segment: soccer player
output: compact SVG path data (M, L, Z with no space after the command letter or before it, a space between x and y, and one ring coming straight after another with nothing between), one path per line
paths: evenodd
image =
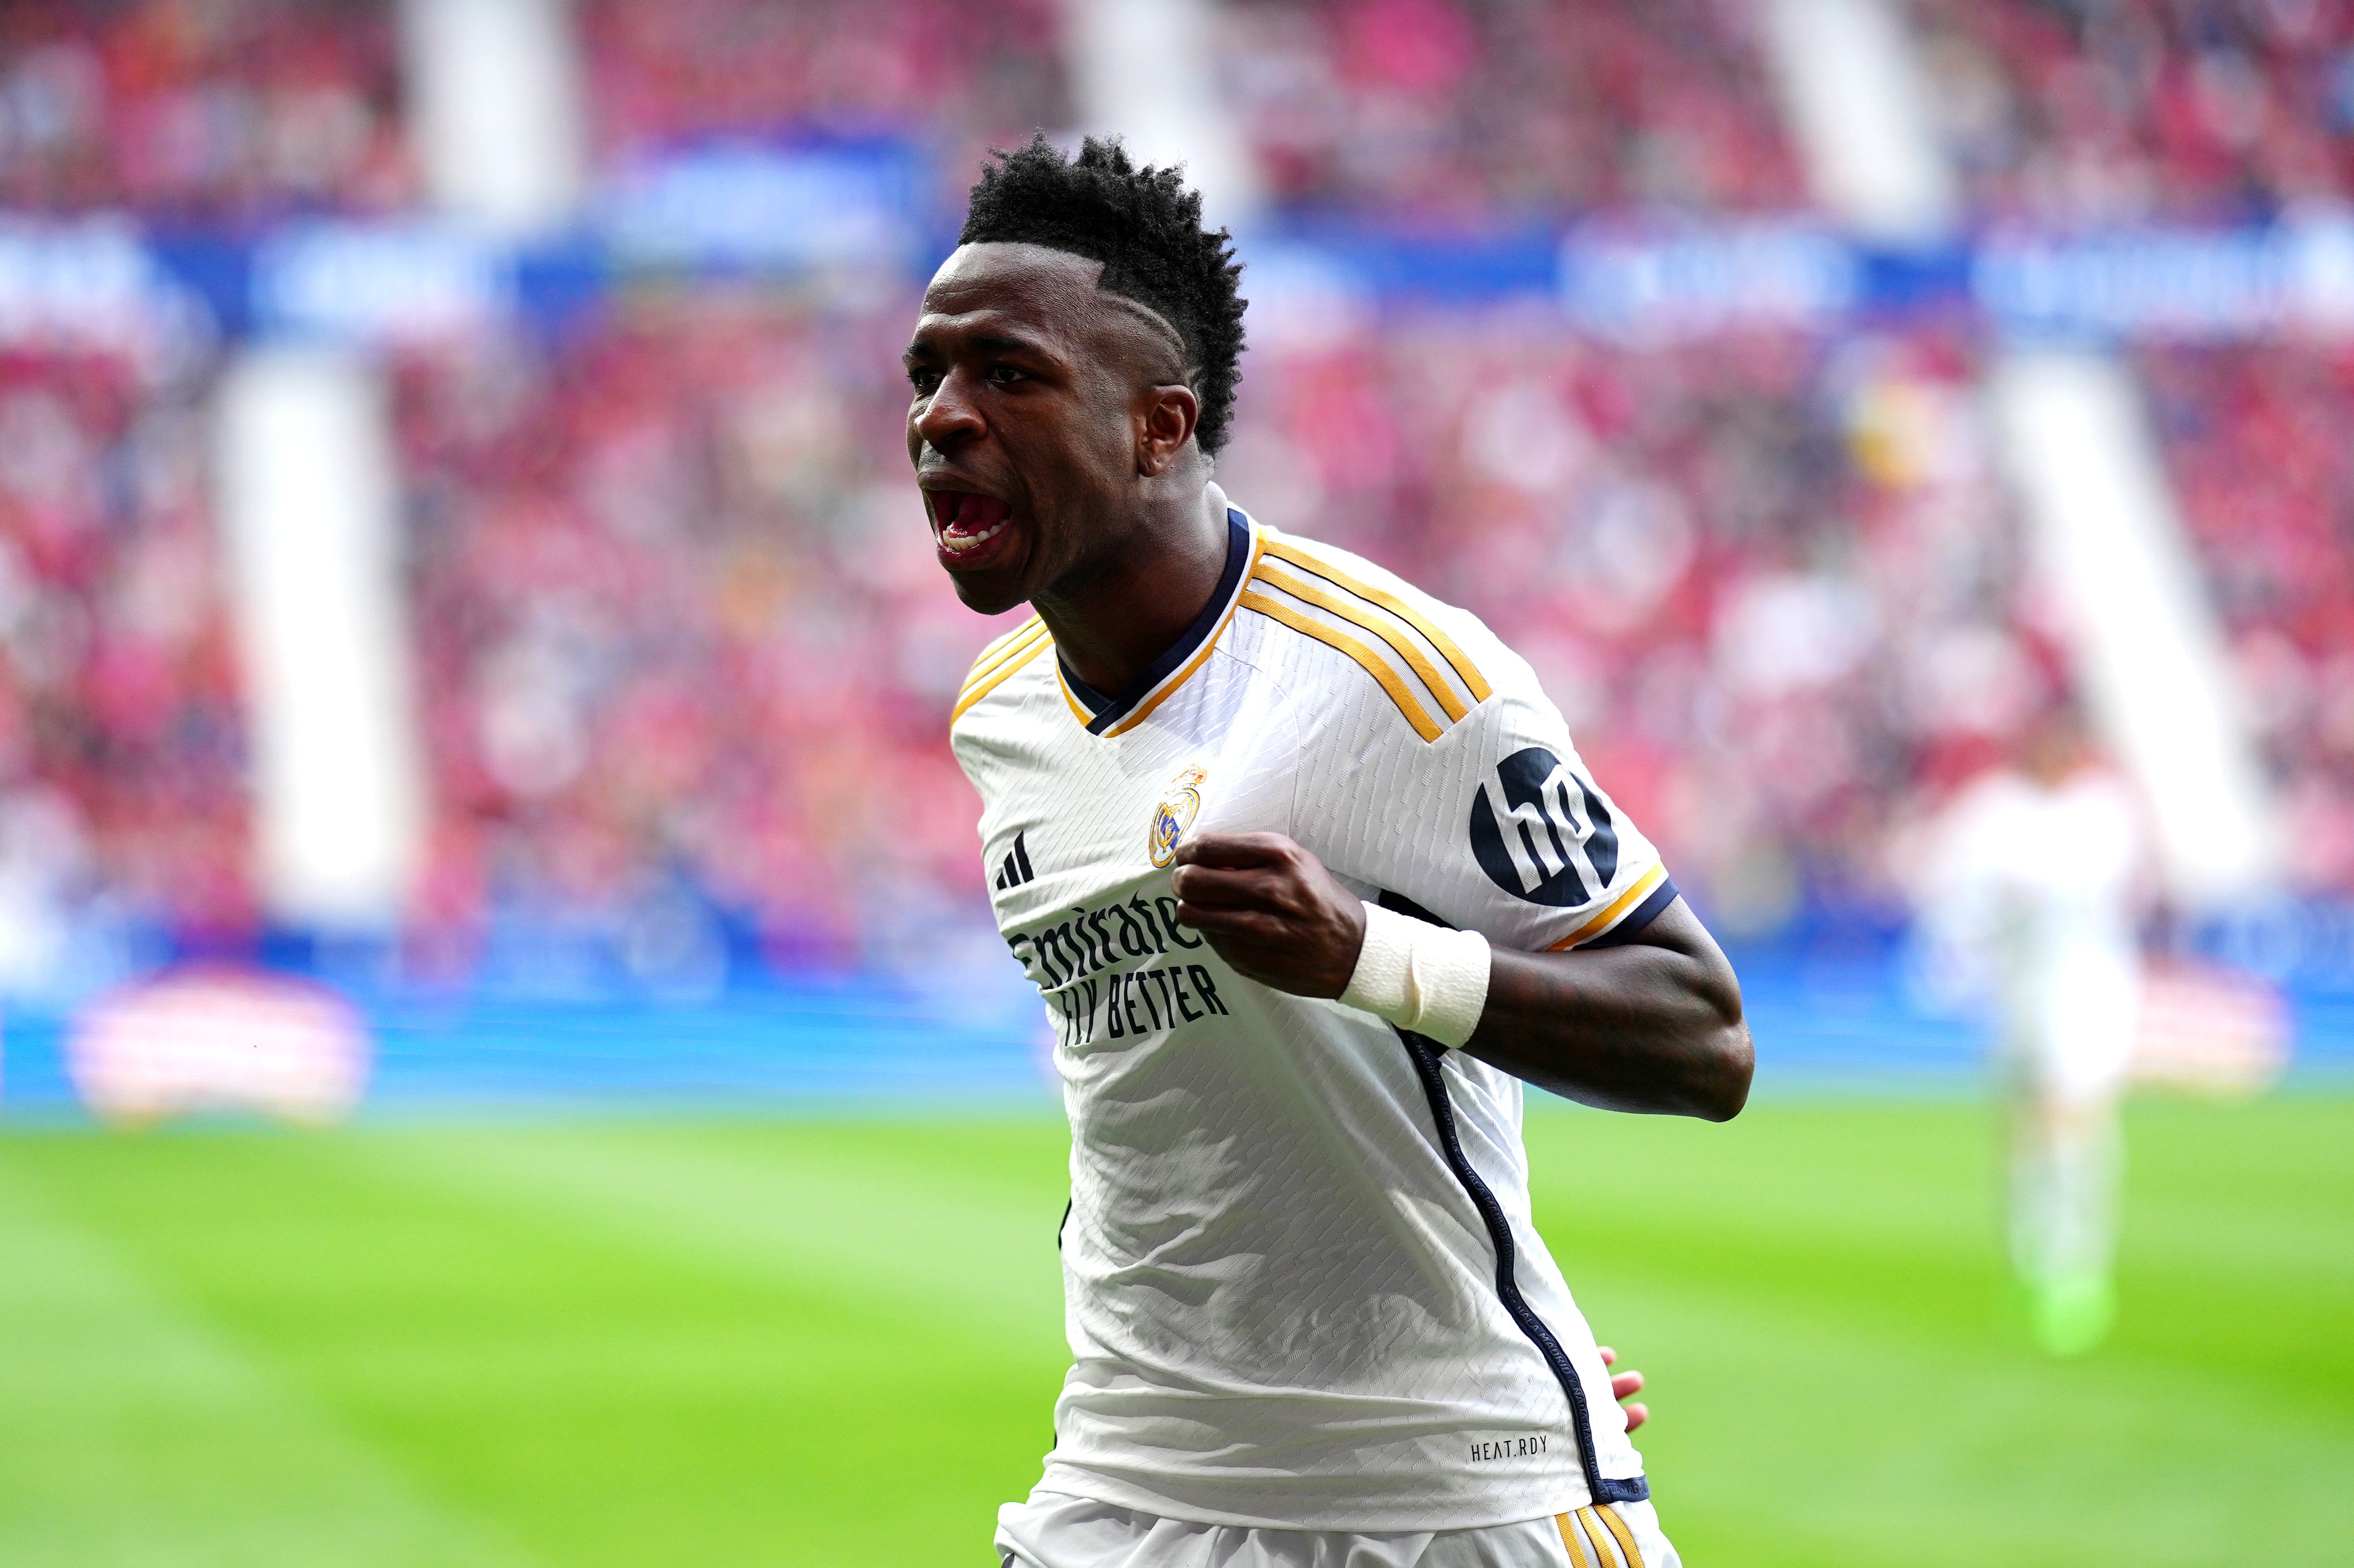
M1034 1492L1000 1513L999 1552L1025 1568L1161 1568L1180 1564L1674 1564L1596 1343L1532 1219L1521 1127L1523 1080L1608 1108L1729 1118L1744 1104L1753 1065L1735 977L1642 835L1590 777L1529 667L1475 619L1346 552L1284 533L1231 503L1213 477L1229 427L1243 339L1238 265L1179 177L1092 140L1070 161L1040 138L984 170L956 249L929 283L909 348L908 445L942 563L969 608L1038 613L983 652L953 709L953 747L984 802L980 826L1000 931L1048 1003L1073 1138L1071 1200L1060 1236L1073 1365L1055 1411L1055 1443Z
M1945 813L1923 920L1952 969L1985 975L1999 1018L1996 1058L2010 1122L2008 1204L2011 1256L2034 1338L2053 1355L2084 1354L2106 1338L2115 1319L2114 1255L2124 1147L2118 1115L2141 1004L2142 969L2137 932L2143 853L2139 816L2126 784L2102 764L2080 716L2062 704L2025 729L2015 765L1990 772L1961 793Z

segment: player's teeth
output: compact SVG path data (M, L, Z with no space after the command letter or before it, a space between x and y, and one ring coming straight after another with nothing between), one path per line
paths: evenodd
M951 551L960 552L968 551L995 537L1003 531L1007 524L1001 522L978 534L943 534L943 545Z

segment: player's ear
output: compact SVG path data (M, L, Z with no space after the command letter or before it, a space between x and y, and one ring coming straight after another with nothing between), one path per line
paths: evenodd
M1140 477L1157 477L1174 463L1193 433L1199 416L1199 401L1192 389L1181 383L1150 387L1140 396L1137 421L1137 471Z

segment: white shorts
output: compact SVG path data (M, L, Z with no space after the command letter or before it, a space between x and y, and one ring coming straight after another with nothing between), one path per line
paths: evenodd
M1507 1525L1430 1532L1350 1533L1247 1528L1173 1520L1097 1501L1043 1491L1001 1509L995 1545L1006 1568L1680 1568L1680 1559L1660 1531L1650 1502L1612 1504Z

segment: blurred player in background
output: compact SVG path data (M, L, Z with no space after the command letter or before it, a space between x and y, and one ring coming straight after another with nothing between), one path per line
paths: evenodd
M2037 1340L2054 1354L2081 1354L2104 1340L2115 1317L2113 1267L2123 1151L2117 1112L2141 1009L2142 967L2136 929L2143 848L2137 804L2125 783L2101 761L2077 713L2061 705L2028 728L2013 763L1986 775L1956 798L1940 827L1925 917L1935 940L1997 1005L1997 1068L2008 1099L2009 1128L2008 1222L2010 1252Z
M982 173L957 249L931 281L909 349L908 444L941 560L966 605L992 615L1027 602L1039 613L984 651L954 709L954 748L983 800L981 831L1000 931L1049 1003L1073 1135L1072 1201L1060 1238L1073 1354L1040 1486L1000 1515L999 1552L1031 1568L1159 1568L1197 1564L1673 1564L1603 1358L1530 1216L1521 1081L1611 1108L1730 1118L1745 1101L1753 1062L1735 977L1648 842L1591 779L1529 667L1479 622L1352 555L1279 533L1231 504L1211 476L1228 428L1243 338L1238 266L1174 171L1134 168L1118 146L1090 142L1074 162L1040 139Z

